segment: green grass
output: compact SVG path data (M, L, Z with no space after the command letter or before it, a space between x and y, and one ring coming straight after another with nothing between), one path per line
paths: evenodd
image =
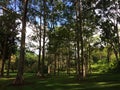
M14 86L9 84L12 83L13 79L14 79L13 77L9 78L0 78L0 90L120 90L120 74L94 74L90 76L84 80L77 80L77 78L73 76L63 76L55 77L51 76L53 77L48 77L44 79L39 79L32 74L27 74L23 75L25 76L25 81L30 83L28 83L22 86Z

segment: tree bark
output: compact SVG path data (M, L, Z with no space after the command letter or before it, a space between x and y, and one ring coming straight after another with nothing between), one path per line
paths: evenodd
M43 22L44 20L44 26L43 39L43 46L42 55L42 59L41 72L43 78L44 76L44 67L45 55L45 43L46 31L46 0L43 0L44 10L44 14L43 19L44 17Z
M7 73L7 77L9 77L9 73L11 60L11 53L9 56L8 62Z
M118 21L119 17L118 15L119 11L119 0L116 0L117 4L115 2L116 11L115 16L115 20L116 22L114 26L114 30L116 31L118 43L118 54L119 54L118 58L120 58L120 39L118 27L119 23L119 19ZM120 60L119 59L119 61L120 61Z
M76 41L77 46L76 44L77 50L77 71L78 79L80 79L80 37L79 24L78 25L79 21L79 7L78 9L79 4L78 0L77 0L76 5L76 37L77 43Z
M14 84L23 84L24 82L23 76L24 70L24 66L25 52L25 43L26 29L26 22L27 14L27 10L28 0L24 0L23 5L24 3L23 14L22 21L22 25L21 38L21 42L20 51L20 55L18 63L18 70L16 78L13 83Z
M5 59L2 59L2 64L1 71L1 75L0 76L3 77L4 75L4 71Z
M83 39L83 34L82 21L82 1L81 0L77 1L79 2L79 24L80 34L80 38L81 50L80 48L81 52L81 56L82 70L82 78L85 78L86 76L86 72L85 69L86 71L85 66L85 61L84 56L84 52L83 48L84 50Z
M109 46L108 45L107 52L107 59L108 65L110 62L111 50L111 48L113 47Z
M37 76L41 76L41 67L40 69L41 65L41 42L42 32L41 34L42 27L41 29L42 25L42 20L41 19L42 19L40 15L40 25L39 36L39 49L38 62L38 67Z
M54 61L54 75L56 75L56 60L57 56L55 52Z
M4 75L4 70L5 62L5 58L6 54L5 56L6 52L6 49L7 37L5 37L4 46L3 45L2 56L2 63L1 72L0 76L3 77Z

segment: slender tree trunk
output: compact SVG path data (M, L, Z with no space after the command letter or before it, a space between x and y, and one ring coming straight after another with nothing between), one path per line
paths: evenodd
M11 60L11 54L9 55L8 64L7 73L7 77L9 77L9 73Z
M70 45L68 49L69 51L69 53L67 57L67 74L70 75Z
M80 39L81 43L80 41L81 47L80 51L81 49L81 56L82 70L82 78L85 78L86 77L86 73L85 69L86 71L85 66L84 54L83 47L84 49L83 40L83 34L82 21L82 1L81 0L77 1L79 2L79 23L80 35Z
M4 71L5 59L2 59L2 64L1 71L1 75L0 76L3 77L4 75Z
M54 61L54 75L56 75L56 60L57 56L55 52Z
M107 52L107 59L108 65L110 62L111 50L111 48L113 47L109 46L108 45Z
M118 18L119 20L118 12L119 14L119 6L120 8L119 4L119 0L116 0L117 4L115 2L116 11L115 16L115 20L116 22L114 28L116 32L117 36L118 44L118 54L119 54L118 58L120 59L120 39L118 27L119 22ZM119 61L120 61L120 60L119 59Z
M119 60L118 53L116 49L114 48L113 47L114 51L114 52L116 59L117 63Z
M88 52L88 73L92 74L90 73L92 73L91 68L91 50L90 43L89 41Z
M51 56L53 55L49 54L50 61L49 59L48 62L48 75L52 74L51 73L51 59L52 57Z
M42 25L42 20L41 19L42 19L40 15L40 25L39 36L39 49L38 62L38 69L37 76L41 76L41 70L40 66L41 62L41 34L42 36L41 31L42 27L41 29Z
M60 55L58 55L58 75L59 77L60 67Z
M77 66L77 60L76 62L77 58L77 47L75 42L74 47L75 45L75 57L74 55L75 62L75 66ZM78 69L79 68L75 67L76 71L76 74L78 74Z
M67 74L70 75L70 54L71 56L70 51L70 47L71 49L70 44L70 31L68 27L67 29L69 30L68 39L68 58L67 63L68 61L67 65L68 64Z
M118 58L120 58L120 40L119 35L118 24L116 23L115 27L114 27L117 34L118 46L117 44L118 48L118 55L119 53ZM119 60L118 59L118 61L119 61Z
M22 24L21 38L20 54L20 55L18 63L18 70L16 78L14 82L12 83L15 84L23 84L24 80L23 80L24 66L25 52L25 43L26 29L26 24L27 10L28 0L24 0L24 4L23 2L24 6L23 11Z
M110 43L113 48L116 59L117 63L119 60L119 58L118 53L115 47L112 42Z
M44 14L43 19L44 17L43 22L44 20L44 26L43 39L43 44L42 57L42 64L41 67L42 65L41 69L41 73L43 78L44 76L44 68L45 64L44 66L45 56L45 43L46 31L46 0L43 0L44 8Z
M76 5L76 37L77 43L76 41L77 45L76 44L77 48L77 71L78 79L80 79L80 34L79 27L78 22L79 24L79 18L78 20L79 16L79 7L78 9L79 4L78 0L77 0Z

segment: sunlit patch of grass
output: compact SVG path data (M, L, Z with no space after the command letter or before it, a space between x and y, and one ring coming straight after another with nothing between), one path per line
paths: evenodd
M1 78L0 81L12 80L16 78L13 77L11 78Z
M13 77L11 78L0 78L0 90L119 90L120 88L120 74L94 74L84 80L76 80L75 76L60 76L58 77L52 76L48 78L49 77L42 79L36 78L33 73L29 74L25 73L24 75L26 83L27 82L31 82L30 84L26 84L22 86L9 86L10 82L11 84L14 78Z
M101 87L109 87L116 86L120 85L120 83L115 82L117 83L113 82L98 82L97 84Z
M66 84L66 86L77 86L81 84L78 83L69 83L71 84Z

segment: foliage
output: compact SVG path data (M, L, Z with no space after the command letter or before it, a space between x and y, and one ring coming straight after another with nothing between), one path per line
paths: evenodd
M120 4L119 0L10 0L5 4L0 7L5 11L0 17L0 66L4 66L3 62L5 63L5 70L8 68L9 60L9 56L16 54L16 60L11 60L10 70L16 71L18 66L19 67L18 71L21 77L24 72L30 72L34 73L38 72L42 74L47 73L50 67L51 73L63 73L65 72L70 75L70 72L75 72L75 75L79 73L80 76L86 72L86 74L95 72L100 73L113 72L119 73L120 67L120 37L119 33L120 17ZM25 33L26 25L26 21L32 28L34 33L30 33L29 39L30 43L25 43L25 39L26 31ZM51 81L51 83L45 83L46 85L45 89L51 87L56 90L52 85L57 87L57 89L63 89L61 86L68 88L68 87L62 84L58 85ZM21 42L21 46L20 50L16 52L19 45L17 46L18 41L17 34L22 32ZM18 27L18 17L22 22L22 31L18 31L17 25ZM32 51L26 50L32 48L35 47L35 49L39 49L39 55L37 55ZM92 85L96 85L96 87L92 87L89 89L95 89L102 83L95 84ZM71 84L78 89L82 89L78 87L83 85L76 84L78 85ZM28 1L28 6L24 7L24 1ZM104 90L103 86L107 83L106 81L102 87ZM68 82L68 86L73 87L69 84ZM44 83L41 81L37 83ZM25 60L23 59L25 54ZM40 85L38 88L42 88ZM6 63L4 61L8 60ZM23 67L25 69L23 72ZM70 89L75 89L73 88L69 88ZM20 56L18 53L20 52ZM57 79L58 81L61 79ZM68 78L67 79L69 82ZM24 87L27 88L29 87ZM89 88L84 88L87 89Z
M6 14L2 16L0 16L0 22L1 20L0 26L3 26L1 27L0 28L0 43L1 41L0 45L0 49L1 55L3 53L2 50L4 47L4 45L7 49L6 54L6 59L8 55L9 57L8 53L15 53L15 52L17 48L17 47L16 43L17 45L16 40L18 39L17 36L18 32L17 27L19 25L18 21L16 24L17 15L16 17L16 14L13 14L10 13ZM4 43L7 41L6 46Z

